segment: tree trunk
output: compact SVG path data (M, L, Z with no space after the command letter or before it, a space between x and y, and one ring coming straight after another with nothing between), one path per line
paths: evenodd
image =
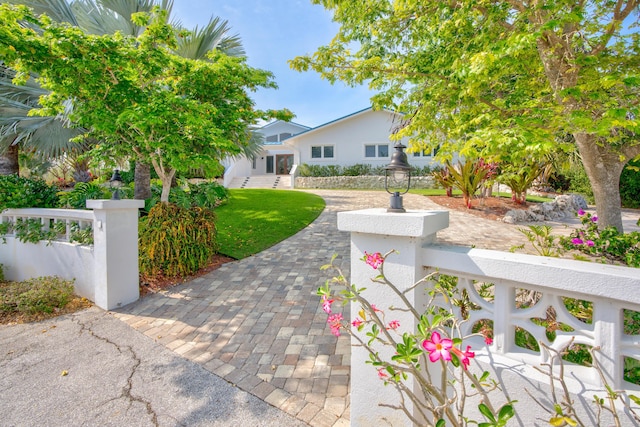
M596 135L577 132L574 136L587 175L591 184L594 194L599 227L614 226L622 233L623 229L621 210L621 201L619 187L621 173L627 161L621 161L619 153L614 152L605 142L599 146Z
M137 161L135 165L134 186L134 199L144 200L148 199L152 197L150 182L150 177L151 165Z
M19 149L18 145L10 145L0 156L0 175L13 175L11 174L19 175L19 168L18 157Z
M172 185L173 179L176 171L172 169L168 173L164 174L159 174L162 181L162 192L160 201L167 203L169 202L169 196Z

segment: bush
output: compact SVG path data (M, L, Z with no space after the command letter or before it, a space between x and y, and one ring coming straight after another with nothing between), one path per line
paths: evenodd
M207 265L217 250L215 221L216 217L212 210L198 207L193 207L188 209L169 203L158 203L149 211L149 215L140 219L139 232L139 251L140 273L143 280L159 277L168 277L187 276L196 272Z
M72 300L74 291L73 282L62 279L58 277L41 277L19 282L9 282L5 283L0 286L0 312L8 313L15 312L28 314L43 313L51 313L56 309L60 309L64 307Z
M595 201L591 184L585 171L582 165L575 165L569 170L564 173L564 174L569 181L569 192L572 193L583 195L589 204L593 204Z
M45 181L38 179L25 178L14 175L8 175L6 176L0 176L0 211L10 208L53 208L57 206L58 202L57 187L48 185Z
M640 159L629 163L622 172L620 180L620 194L623 207L630 208L640 208Z
M228 190L223 186L213 181L211 182L204 182L197 184L190 184L185 182L184 185L172 188L169 197L169 202L186 209L194 207L199 207L212 209L228 200ZM152 198L145 201L145 209L148 213L160 200L162 189L161 185L152 184L151 188L152 192Z
M64 208L81 209L86 209L86 200L103 199L110 199L113 193L106 188L94 183L78 182L71 191L63 192L59 193L60 207Z

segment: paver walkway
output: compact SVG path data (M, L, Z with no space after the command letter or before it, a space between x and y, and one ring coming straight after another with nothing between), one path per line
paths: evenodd
M330 276L319 268L329 262L333 254L337 254L336 262L347 276L349 272L349 234L336 230L336 213L341 211L388 206L388 195L383 192L313 190L326 200L326 208L316 221L294 236L255 256L227 264L205 276L163 292L149 296L117 312L116 316L141 332L248 392L313 426L348 426L349 415L350 342L346 335L337 338L330 333L316 291ZM524 242L524 237L515 226L471 216L460 212L450 212L450 227L438 233L438 242L502 250ZM425 196L405 195L405 207L409 209L442 209Z

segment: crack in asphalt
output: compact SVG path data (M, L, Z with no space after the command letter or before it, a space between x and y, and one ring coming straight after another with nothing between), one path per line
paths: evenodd
M123 387L121 394L113 399L109 399L108 401L118 400L123 398L128 400L130 408L135 403L139 403L145 406L147 414L151 416L151 421L155 427L159 427L158 415L154 410L150 401L146 400L142 397L136 396L132 393L133 387L133 378L142 362L132 347L128 345L122 347L117 343L106 337L99 335L91 329L91 321L85 323L77 315L73 315L73 320L80 328L79 335L86 332L93 337L106 343L116 348L120 354L125 354L123 348L129 353L134 363L129 373L126 386Z

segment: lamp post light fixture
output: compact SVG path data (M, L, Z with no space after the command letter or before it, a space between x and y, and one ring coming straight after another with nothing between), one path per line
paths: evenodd
M385 167L385 190L391 195L390 200L390 206L386 212L407 212L403 207L402 194L406 194L409 190L411 177L411 167L408 162L407 155L403 150L407 147L398 141L394 146L395 150L392 155L390 164Z
M111 200L120 200L120 193L119 189L123 186L123 182L118 169L115 169L111 178L109 181L111 185L111 187L115 189L113 192Z

